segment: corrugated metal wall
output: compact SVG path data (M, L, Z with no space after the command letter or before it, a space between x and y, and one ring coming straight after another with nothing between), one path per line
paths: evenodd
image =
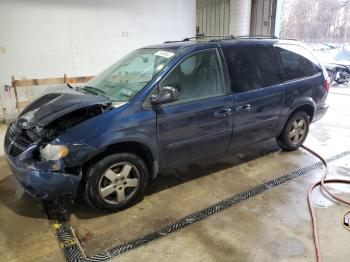
M196 34L203 34L209 36L223 36L234 35L238 36L247 35L254 35L271 36L274 34L277 0L196 0L197 7L196 9L197 27Z
M275 0L252 0L251 26L249 27L251 28L250 33L252 35L274 36L275 21L276 13L276 7L277 1Z
M204 34L208 36L226 36L230 34L229 30L230 8L230 0L197 0L197 34Z

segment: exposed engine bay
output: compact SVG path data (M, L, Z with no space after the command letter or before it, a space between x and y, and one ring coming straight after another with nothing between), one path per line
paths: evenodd
M51 141L68 129L86 120L115 108L110 101L106 97L85 95L77 92L69 92L67 93L53 93L42 96L27 107L22 113L16 122L11 123L5 138L5 148L10 156L16 157L33 145L37 146L32 155L33 158L40 158L39 149L44 147ZM75 99L77 103L72 103ZM63 101L61 104L59 100Z

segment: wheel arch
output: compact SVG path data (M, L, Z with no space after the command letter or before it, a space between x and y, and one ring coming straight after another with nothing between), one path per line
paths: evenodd
M315 106L312 104L306 103L308 104L301 105L294 109L290 114L288 118L289 119L295 112L299 111L303 111L308 114L310 120L310 124L311 123L314 116L315 110Z
M297 99L290 108L286 122L287 123L290 117L297 111L303 111L308 114L308 115L310 119L310 123L311 123L314 116L314 114L316 110L316 104L312 97L302 97L298 99Z
M278 134L280 135L283 131L292 115L296 112L299 111L303 111L307 114L308 114L310 122L311 123L314 116L315 110L315 104L310 101L308 102L300 103L294 106L289 112Z
M92 164L109 155L119 153L132 153L138 156L144 160L149 172L151 179L155 178L158 172L159 167L157 158L154 152L150 148L150 147L143 143L138 141L123 141L119 142L113 143L106 146L95 155L90 158L83 163L82 168L82 172L84 176L87 170Z

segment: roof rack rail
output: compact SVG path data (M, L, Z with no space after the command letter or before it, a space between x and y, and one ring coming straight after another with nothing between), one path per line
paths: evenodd
M278 39L278 37L274 35L273 36L269 35L241 35L243 36L238 36L235 38L258 38L256 39L260 38L264 39L269 38L274 39Z
M197 34L196 36L190 37L185 38L181 40L170 41L166 41L163 43L169 43L184 42L189 41L195 39L200 39L211 38L215 38L211 40L209 41L214 41L219 40L216 38L225 39L233 39L236 37L233 35L223 35L225 36L217 35L213 36L209 35L210 36L203 34Z
M163 42L165 43L169 43L184 42L189 41L193 39L196 39L204 36L200 35L196 35L198 36L188 37L181 40L167 41Z
M184 42L181 40L176 40L172 41L166 41L163 43L171 43Z
M232 39L236 37L233 35L198 35L198 38L222 38L226 39L226 38L228 39Z
M213 42L221 40L229 40L236 39L237 37L233 35L229 35L227 36L212 36L214 39L209 40L209 42Z
M191 37L187 37L181 40L170 41L166 41L163 43L167 43L186 42L195 39L201 39L212 38L212 39L207 41L212 42L220 40L225 40L240 39L244 38L263 39L278 39L280 38L274 35L273 36L269 35L243 35L239 36L229 35L212 35L198 34L195 36Z

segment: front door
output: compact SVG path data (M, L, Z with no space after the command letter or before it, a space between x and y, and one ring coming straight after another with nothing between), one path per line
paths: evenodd
M220 61L220 57L216 48L196 52L186 57L176 66L172 70L160 83L160 89L164 87L169 86L176 88L179 92L179 101L163 105L156 109L157 115L157 132L158 144L162 161L167 163L168 166L181 162L185 162L216 154L223 152L227 149L232 133L232 95L228 92L223 79L222 65Z

